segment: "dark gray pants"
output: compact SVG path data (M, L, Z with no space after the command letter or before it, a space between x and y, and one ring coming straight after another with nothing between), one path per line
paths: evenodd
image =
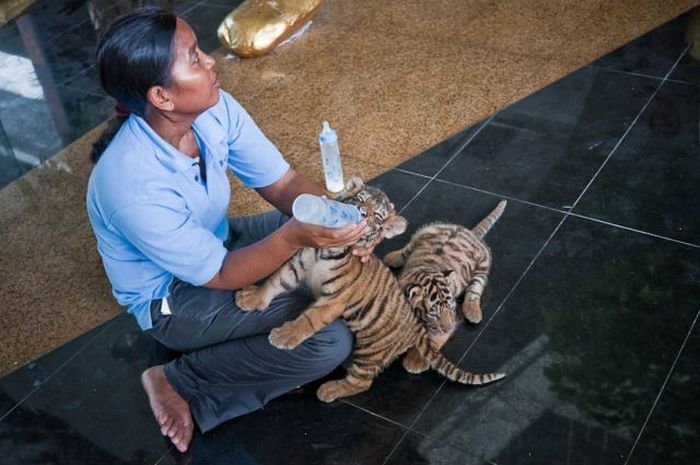
M189 403L194 419L203 433L225 421L261 408L270 400L329 373L350 355L353 345L353 336L342 322L337 320L291 351L281 350L270 345L267 338L270 330L299 315L312 301L311 296L302 290L280 296L263 312L244 312L235 305L234 292L208 289L176 280L171 285L168 300L172 315L161 315L159 301L154 301L151 307L153 321L152 336L166 347L184 354L165 366L165 373L172 386ZM268 235L287 219L276 211L260 215L231 219L231 235L226 245L231 250L249 245Z

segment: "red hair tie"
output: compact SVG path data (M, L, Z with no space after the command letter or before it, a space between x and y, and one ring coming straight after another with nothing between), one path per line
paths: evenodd
M130 111L126 105L120 102L119 102L115 105L115 109L116 115L120 123L123 123L129 116L131 112Z

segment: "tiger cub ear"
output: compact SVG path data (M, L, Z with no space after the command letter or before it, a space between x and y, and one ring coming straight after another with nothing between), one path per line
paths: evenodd
M407 225L407 220L399 215L393 214L383 223L382 227L384 238L391 238L397 236L401 234L406 231Z
M448 269L450 270L443 270L442 273L445 278L449 282L456 284L458 279L457 273L452 269Z
M415 306L417 300L419 300L422 294L422 290L420 286L414 285L405 290L405 294L413 306Z
M365 183L360 177L354 176L346 181L344 189L336 195L335 200L344 200L354 196L364 189Z

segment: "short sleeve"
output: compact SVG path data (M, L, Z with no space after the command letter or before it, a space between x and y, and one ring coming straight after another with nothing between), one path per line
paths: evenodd
M228 165L233 172L246 186L255 188L268 186L282 178L289 168L289 164L285 161L282 155L272 142L268 140L244 108L227 93L222 92L221 97L225 108L227 121Z
M227 252L220 239L196 221L189 213L171 208L153 204L132 204L121 208L113 214L110 223L115 228L137 249L148 259L181 280L199 286L207 283L217 274L221 267Z

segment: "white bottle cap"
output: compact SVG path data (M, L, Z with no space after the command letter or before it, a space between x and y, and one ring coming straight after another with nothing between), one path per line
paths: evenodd
M323 128L320 134L319 133L319 138L320 142L327 143L331 143L337 141L337 135L335 131L330 127L328 121L323 121Z

